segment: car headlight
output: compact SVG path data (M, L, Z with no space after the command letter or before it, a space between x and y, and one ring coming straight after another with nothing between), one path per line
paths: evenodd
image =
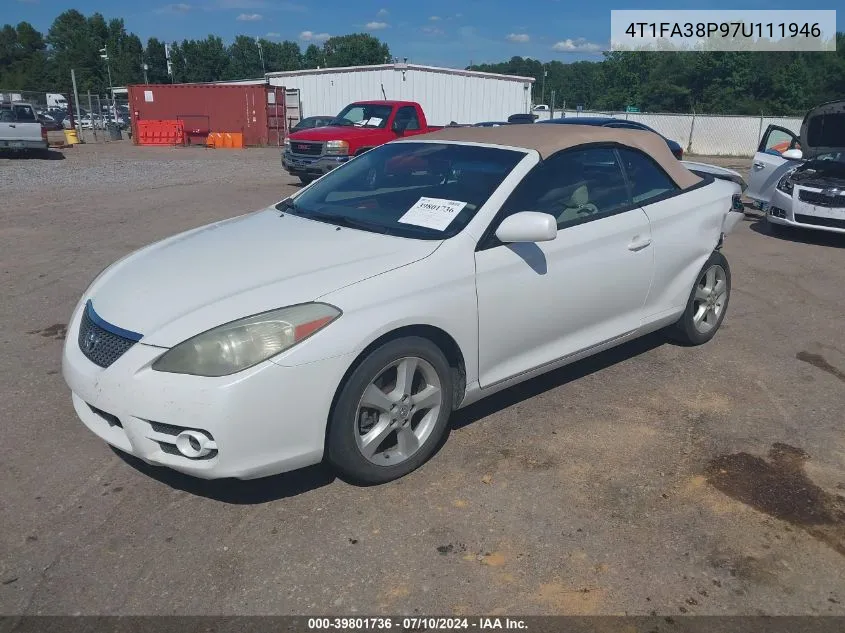
M791 181L792 172L789 172L782 177L779 181L777 185L777 189L789 195L792 195L794 189L794 185Z
M342 140L331 140L326 143L325 149L327 155L348 155L349 151L349 142Z
M320 303L307 303L261 313L219 326L180 343L166 352L153 363L152 369L156 371L212 377L226 376L256 365L294 346L328 325L342 314L340 310L331 305Z
M283 143L283 147L286 151L291 149L291 143L289 139L287 138L285 138Z

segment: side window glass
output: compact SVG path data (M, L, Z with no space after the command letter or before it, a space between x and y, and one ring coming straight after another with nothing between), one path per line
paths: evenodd
M2 108L4 109L0 109L0 122L5 122L9 123L11 122L15 122L15 118L14 114L11 109Z
M14 106L17 121L22 122L34 122L37 120L34 112L31 106L26 105L24 106Z
M763 152L775 155L780 155L789 149L796 147L797 143L794 136L785 131L777 129L773 129L768 135L765 140L764 148Z
M401 121L404 125L404 129L409 131L421 129L416 109L410 106L406 106L401 108L397 111L396 120Z
M678 186L671 179L653 160L641 153L630 149L619 149L619 154L622 158L624 168L630 184L632 200L635 204L643 205L652 199L669 192L679 190Z
M557 218L559 229L611 215L629 206L630 201L625 180L614 150L609 148L592 148L583 150L570 150L548 159L536 167L520 184L505 205L507 215L523 211L538 211L550 214Z

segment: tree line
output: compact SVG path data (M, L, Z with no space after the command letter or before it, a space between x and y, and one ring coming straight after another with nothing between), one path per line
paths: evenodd
M534 77L533 102L549 104L552 91L556 94L556 108L581 106L595 110L622 110L631 105L643 111L784 115L797 115L822 102L845 97L845 33L837 33L837 52L608 52L600 61L548 62L518 56L499 63L472 65L468 69ZM0 90L70 92L70 71L74 68L80 92L106 93L109 84L106 64L100 56L103 48L107 49L114 86L142 83L146 78L150 83L199 82L257 78L268 72L384 63L392 58L388 45L371 35L360 33L329 38L319 46L313 42L303 49L297 41L259 40L240 34L228 46L218 35L169 43L173 77L168 74L164 42L154 37L143 43L138 36L126 30L123 19L106 20L99 12L86 17L76 9L59 14L45 35L28 23L6 24L0 31Z
M556 107L576 108L580 104L586 109L620 111L631 105L643 111L757 115L761 113L774 116L802 115L811 108L827 101L845 98L845 33L838 33L836 52L677 52L608 52L600 62L581 61L570 63L555 61L546 64L534 59L515 57L500 63L473 65L470 69L490 72L535 77L534 101L550 104L551 90L555 91Z
M90 91L105 94L109 88L108 68L100 50L107 49L113 86L143 83L146 78L149 83L200 82L259 78L266 72L385 63L391 59L388 45L368 34L354 34L328 38L321 46L311 43L303 50L297 42L258 39L239 34L229 46L220 37L212 35L202 39L169 43L172 77L168 73L165 43L153 36L144 44L136 34L127 31L123 19L106 20L99 12L86 17L78 11L70 10L58 15L45 36L26 21L14 26L6 23L0 31L0 90L69 92L71 68L75 71L79 93Z

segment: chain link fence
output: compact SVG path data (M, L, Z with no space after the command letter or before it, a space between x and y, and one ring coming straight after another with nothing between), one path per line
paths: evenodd
M610 111L581 111L568 109L554 111L554 117L566 116L566 118L606 116L637 121L650 127L662 135L679 143L688 154L720 156L747 157L753 156L767 127L772 124L780 126L799 134L802 121L801 117L748 116L744 115L718 115L695 113L680 114L676 113L653 113ZM535 111L540 120L549 119L553 113L549 111Z
M59 92L41 92L4 89L0 86L0 101L10 102L23 101L33 105L42 123L51 135L55 135L66 129L71 129L71 106L73 111L74 126L82 132L82 139L86 142L107 142L114 139L108 131L109 125L115 125L126 134L131 130L131 120L127 95L108 96L91 93L79 93L79 104L74 104L72 94Z

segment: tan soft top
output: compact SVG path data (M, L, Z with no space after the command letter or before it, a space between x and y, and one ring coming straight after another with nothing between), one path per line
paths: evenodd
M656 134L648 131L573 124L515 124L489 127L446 128L417 138L428 140L442 140L501 145L536 150L544 160L558 151L585 144L613 142L640 150L652 157L666 172L680 188L685 189L703 180L688 170L674 157L663 138Z

